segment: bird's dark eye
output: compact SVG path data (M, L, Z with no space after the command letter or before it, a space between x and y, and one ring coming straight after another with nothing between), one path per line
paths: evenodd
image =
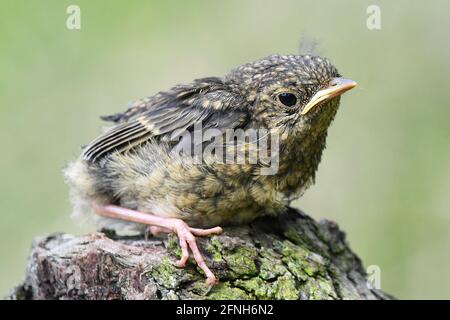
M290 107L295 105L297 102L297 98L294 94L290 93L280 93L278 96L279 101L286 106Z

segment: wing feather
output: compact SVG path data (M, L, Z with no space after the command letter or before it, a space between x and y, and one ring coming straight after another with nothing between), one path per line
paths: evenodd
M104 118L118 123L87 145L83 152L84 159L88 161L96 161L114 152L125 152L151 139L168 141L174 136L178 136L185 130L191 130L196 123L201 123L203 129L212 128L218 128L223 132L228 128L234 128L245 125L248 118L248 108L244 99L235 92L218 78L206 78L197 80L192 85L180 85L167 92L160 93L152 97L146 99L144 103L140 100L123 113L110 116Z

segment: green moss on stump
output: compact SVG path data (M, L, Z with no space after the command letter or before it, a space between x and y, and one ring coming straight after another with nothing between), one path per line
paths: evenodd
M56 234L40 238L35 243L29 258L26 280L12 291L10 298L15 299L29 298L34 299L247 299L387 299L392 298L379 290L368 287L365 271L360 260L349 248L344 235L335 224L324 222L318 223L297 210L291 209L282 216L261 218L247 226L227 227L221 235L197 239L198 245L203 253L207 264L220 280L219 284L211 288L206 284L203 272L191 258L186 268L178 268L174 264L182 255L177 237L171 234L167 239L151 238L147 241L140 237L120 237L112 233L104 234L100 233L83 236Z

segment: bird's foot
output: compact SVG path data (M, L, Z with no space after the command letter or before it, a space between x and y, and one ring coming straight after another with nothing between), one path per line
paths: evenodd
M168 233L173 233L177 234L182 252L181 258L176 262L176 266L181 268L185 267L189 257L189 248L192 253L195 260L198 265L205 273L207 277L207 283L211 285L217 284L218 280L206 264L203 257L198 248L196 241L196 236L206 236L223 233L222 227L216 227L208 229L190 228L187 223L180 219L169 218L166 227L152 226L148 227L153 234Z
M182 252L181 258L176 262L176 266L181 267L185 267L189 257L189 249L190 249L197 264L205 273L207 277L207 283L210 285L218 284L218 280L206 264L202 255L200 252L196 243L196 236L206 236L215 234L219 234L223 231L221 227L217 227L209 229L190 228L184 220L173 218L164 218L149 214L113 205L100 205L94 202L92 206L97 215L134 222L143 223L149 225L148 229L154 234L165 233L176 233L179 239Z

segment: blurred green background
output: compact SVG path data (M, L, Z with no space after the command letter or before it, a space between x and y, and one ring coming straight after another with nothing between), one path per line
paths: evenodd
M80 147L98 134L102 125L97 116L123 110L128 102L198 77L224 74L237 65L274 53L297 54L300 38L305 35L320 40L319 53L330 58L344 75L357 81L361 85L344 97L342 106L329 134L328 145L314 186L295 204L314 217L335 220L346 231L352 248L360 255L366 266L377 265L381 268L381 284L383 289L399 298L450 298L450 123L450 91L448 87L450 78L449 1L394 1L152 1L2 1L0 20L0 296L4 296L13 285L22 279L32 238L37 235L54 231L81 233L93 230L93 226L80 226L70 219L68 192L61 174L62 168L79 154ZM66 9L72 3L81 7L81 30L68 30ZM381 30L368 30L366 9L372 3L381 7Z

